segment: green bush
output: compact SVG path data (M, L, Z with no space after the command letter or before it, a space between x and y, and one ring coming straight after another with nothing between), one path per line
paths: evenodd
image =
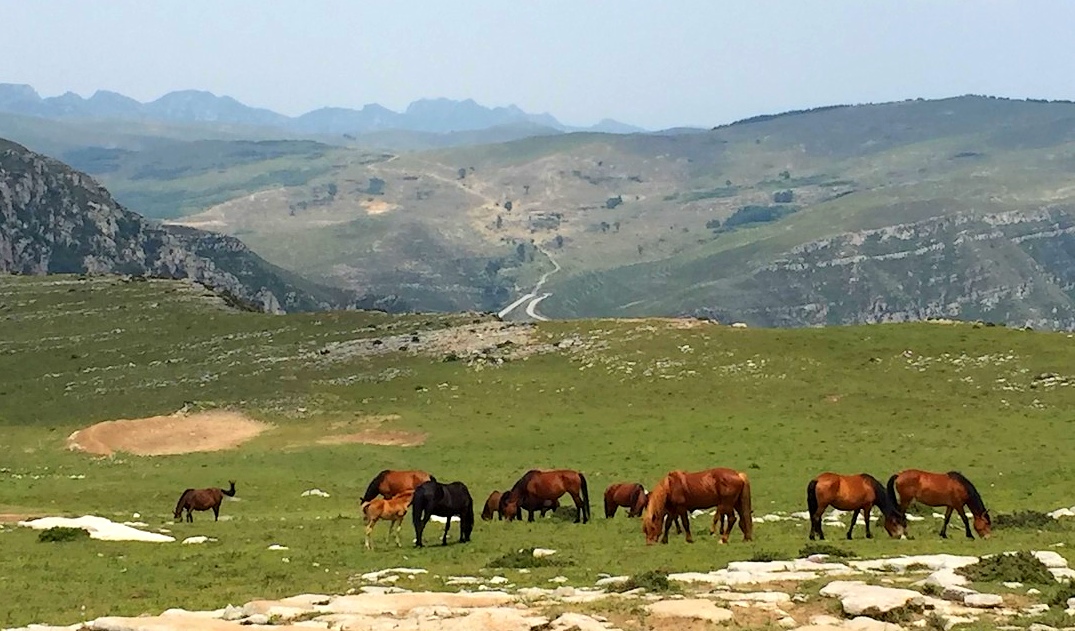
M1056 589L1050 596L1048 603L1052 606L1064 609L1067 607L1067 601L1071 598L1075 598L1075 583L1069 582L1065 582Z
M667 572L660 570L649 570L632 576L626 581L614 586L614 591L620 592L624 592L639 588L644 588L647 592L656 593L672 593L680 591L680 587L669 580Z
M89 539L89 531L80 528L64 527L54 527L42 531L38 537L38 542L65 542Z
M749 560L752 562L760 562L783 561L790 560L789 556L778 552L765 550L757 550Z
M983 558L977 563L957 569L956 572L975 582L1018 582L1036 584L1055 584L1055 578L1045 565L1031 553L1026 551L1021 551L1016 553L995 555Z
M1050 527L1055 525L1056 521L1043 512L1030 510L1025 510L1007 514L998 514L993 517L993 525L998 528L1016 528L1039 529Z
M800 549L799 553L800 557L806 557L817 554L821 554L836 558L848 558L857 556L853 553L830 544L810 542Z

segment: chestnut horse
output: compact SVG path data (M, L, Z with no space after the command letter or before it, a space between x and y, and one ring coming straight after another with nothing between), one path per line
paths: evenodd
M576 516L575 523L587 523L590 518L590 508L587 481L581 472L566 469L548 470L539 470L535 469L527 472L517 481L510 491L502 495L499 507L503 518L509 521L519 518L519 512L522 508L530 512L528 521L534 521L533 511L549 507L553 502L566 493L570 495L576 507Z
M811 521L810 540L814 540L816 536L824 540L822 528L822 515L829 506L845 511L853 511L851 523L846 535L847 539L852 539L852 533L860 511L864 514L866 538L872 538L870 516L872 508L876 505L881 511L884 517L884 526L891 538L904 536L907 525L906 516L889 496L879 481L869 474L845 475L827 472L819 475L809 482L807 489L807 505Z
M405 491L389 499L385 499L378 497L361 504L361 508L365 521L365 545L366 549L372 549L371 540L375 524L380 520L389 520L388 538L390 541L394 529L397 547L401 547L400 530L415 491Z
M636 483L616 483L607 487L604 496L605 518L612 518L620 506L628 509L627 517L637 517L644 511L647 501L647 494L642 484Z
M753 533L751 495L749 479L745 473L726 468L715 468L698 472L670 471L650 493L643 518L643 529L647 545L655 543L660 537L663 523L662 543L667 543L669 531L677 519L682 523L687 542L692 544L693 538L690 530L689 511L716 507L714 526L724 517L728 518L727 526L721 528L721 542L726 544L738 516L745 541L752 541Z
M964 510L964 506L970 507L974 520L974 529L981 538L988 538L991 534L991 517L978 491L972 483L958 471L950 471L946 473L938 473L909 469L889 477L886 489L891 500L905 512L913 500L931 507L947 506L944 522L939 534L943 538L947 538L947 529L953 511L957 511L965 526L966 537L973 539L970 524Z
M174 519L179 520L183 510L186 510L186 522L193 522L192 510L203 511L212 509L214 513L214 521L218 520L219 514L219 508L225 495L231 497L236 493L234 481L229 481L230 488L226 490L219 488L186 489L181 495L174 511Z
M503 514L500 508L501 499L504 495L498 491L493 491L488 498L481 514L481 518L486 521L490 521L495 513L499 521L503 519ZM541 517L545 517L548 511L554 511L558 510L560 505L558 500L547 500L542 503L540 510ZM530 521L533 521L533 515L534 511L529 511L530 515Z
M436 481L434 477L426 472L418 470L386 470L378 473L370 483L361 499L362 503L371 501L379 494L388 499L406 491L413 491L421 484L428 481Z

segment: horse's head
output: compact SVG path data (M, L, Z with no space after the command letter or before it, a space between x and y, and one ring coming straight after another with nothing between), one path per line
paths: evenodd
M667 486L667 479L661 481L647 497L646 507L642 517L642 529L648 546L656 543L660 536L667 512L666 504Z
M992 524L988 509L979 514L974 516L974 529L981 538L985 539L990 537Z
M503 520L512 521L517 517L519 512L518 503L518 497L514 491L509 491L501 495L499 503L499 511Z
M896 510L884 516L884 528L892 538L901 538L905 536L908 522L906 515L901 511Z
M490 495L480 515L482 520L487 521L492 520L495 511L499 510L499 505L502 494L497 491L493 491Z

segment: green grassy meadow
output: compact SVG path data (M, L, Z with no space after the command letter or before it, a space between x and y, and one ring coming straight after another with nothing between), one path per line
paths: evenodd
M738 329L707 323L683 329L666 320L590 320L543 323L529 330L529 343L511 345L504 364L445 360L447 351L415 342L405 350L369 351L373 339L437 339L452 327L461 336L490 320L475 315L406 315L346 312L277 316L232 312L196 285L167 281L129 282L107 277L1 277L0 296L0 513L75 516L91 514L168 528L177 539L203 534L219 541L197 546L97 541L38 543L37 532L7 524L0 530L1 624L65 623L106 615L218 607L259 597L348 590L362 572L398 566L427 568L430 574L403 584L442 589L448 575L504 574L514 585L544 585L561 573L575 585L591 585L601 572L631 574L647 570L704 571L760 555L795 556L806 542L807 524L797 521L757 524L755 543L722 546L704 533L708 517L696 518L697 543L646 547L638 520L603 518L601 496L608 483L638 480L651 487L667 470L729 466L751 475L755 515L805 510L805 484L820 471L869 472L882 479L903 468L959 469L975 482L993 513L1071 506L1075 440L1075 340L1069 334L931 323L785 330ZM535 523L478 522L471 544L438 546L439 530L431 522L423 550L385 546L386 525L378 525L376 551L365 551L357 500L373 475L382 468L423 468L445 481L464 480L480 506L492 489L503 489L530 467L578 468L588 477L594 523L574 526L567 513ZM64 449L70 433L98 421L172 413L187 403L195 409L235 408L273 427L238 449L187 455L94 457ZM912 541L889 540L878 527L875 540L843 541L841 528L826 527L830 542L864 556L943 552L974 554L1075 544L1075 528L1062 522L1045 530L998 529L989 541L966 541L956 520L946 541L935 536L940 523L925 508L926 521L911 523ZM169 524L177 496L187 487L223 486L236 479L239 499L223 503L221 523L197 512L194 524ZM415 447L317 443L327 436L362 430L383 415L399 415L381 428L425 433L425 443ZM505 552L533 546L555 548L566 565L522 572L485 566ZM313 487L329 492L330 498L299 497Z

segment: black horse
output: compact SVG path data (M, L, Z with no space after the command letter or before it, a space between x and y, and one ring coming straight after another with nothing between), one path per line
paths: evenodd
M411 501L412 515L416 538L415 543L416 547L423 547L423 530L433 514L447 519L441 545L446 545L452 517L457 515L460 519L460 543L469 542L474 524L474 513L472 496L464 483L456 481L449 484L444 484L434 481L428 481L418 486Z

